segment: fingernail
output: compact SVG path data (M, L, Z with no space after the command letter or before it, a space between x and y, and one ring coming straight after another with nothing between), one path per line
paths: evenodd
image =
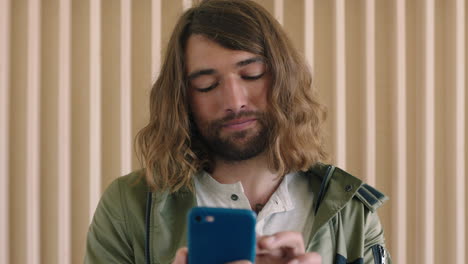
M299 261L295 259L291 261L287 264L299 264Z

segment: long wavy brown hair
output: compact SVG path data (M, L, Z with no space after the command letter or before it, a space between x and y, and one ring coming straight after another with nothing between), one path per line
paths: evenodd
M312 86L312 77L306 62L293 46L278 22L261 6L252 1L244 0L205 0L185 12L178 21L169 41L159 76L152 88L150 96L150 121L137 135L135 145L141 161L145 169L145 178L152 190L166 190L174 193L182 187L192 188L190 179L198 170L210 168L210 159L209 154L200 142L198 133L194 133L194 126L191 116L187 95L188 82L186 77L185 58L185 47L190 34L200 34L229 49L247 51L263 57L268 65L272 78L272 86L268 94L268 110L273 119L273 124L268 128L272 136L270 144L266 150L270 168L280 175L284 175L292 171L304 171L319 161L324 161L327 157L323 144L322 129L326 114L325 108L318 101L315 91Z

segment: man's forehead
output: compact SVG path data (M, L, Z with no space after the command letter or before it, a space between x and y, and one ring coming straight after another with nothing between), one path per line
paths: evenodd
M188 40L186 48L186 56L187 71L189 72L197 70L210 69L218 66L240 67L257 62L264 62L263 57L246 51L228 49L213 41L201 35L192 35Z

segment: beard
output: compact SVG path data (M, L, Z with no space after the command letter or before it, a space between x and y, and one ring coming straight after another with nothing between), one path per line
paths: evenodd
M197 125L198 135L212 156L215 156L225 161L232 162L236 162L248 160L257 156L265 151L269 145L271 136L268 128L270 123L270 119L266 113L262 112L247 111L235 114L233 113L228 115L221 119L216 120ZM228 122L240 118L256 118L256 126L239 131L235 131L225 135L222 135L224 125Z

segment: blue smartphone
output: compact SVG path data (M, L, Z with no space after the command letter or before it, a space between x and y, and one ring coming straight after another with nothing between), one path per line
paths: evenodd
M222 264L233 261L242 260L249 260L253 263L255 259L256 237L255 231L256 215L253 211L242 209L214 208L204 207L193 207L188 216L188 264Z

